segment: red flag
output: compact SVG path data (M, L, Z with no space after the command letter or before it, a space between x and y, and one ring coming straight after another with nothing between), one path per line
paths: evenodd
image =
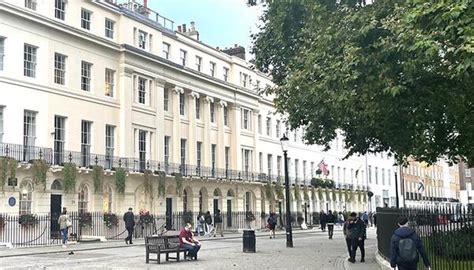
M321 170L322 174L326 176L330 175L329 174L329 171L327 167L328 165L324 163L324 158L318 165L319 170Z

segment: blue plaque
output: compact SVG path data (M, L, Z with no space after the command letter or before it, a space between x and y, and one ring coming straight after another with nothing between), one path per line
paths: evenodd
M16 198L15 197L11 197L8 199L8 203L11 207L15 206L16 202Z

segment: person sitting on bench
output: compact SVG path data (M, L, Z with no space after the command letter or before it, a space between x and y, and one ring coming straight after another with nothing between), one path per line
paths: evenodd
M197 254L201 247L201 243L196 239L193 236L191 231L193 226L189 223L187 223L184 228L181 229L179 234L179 238L180 246L186 250L187 252L186 259L188 260L197 259Z

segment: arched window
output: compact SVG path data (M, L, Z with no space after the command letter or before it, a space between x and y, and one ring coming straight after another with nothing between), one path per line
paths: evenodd
M51 186L51 190L57 191L61 191L63 189L62 186L61 182L57 179L55 180L54 181Z
M202 213L203 211L203 198L202 191L199 191L199 212Z
M188 194L186 190L183 190L183 211L186 212L188 211Z
M26 181L21 184L20 189L19 211L19 215L26 214L31 214L32 212L32 190L33 192L32 184L30 181Z
M103 209L104 213L111 213L112 211L112 188L109 186L108 186L104 189L103 198Z
M227 197L233 197L232 191L230 190L228 190L227 195Z
M79 213L89 212L88 211L88 207L89 191L87 186L83 184L79 190L78 199L78 209Z
M220 195L218 190L216 189L215 188L213 195L215 197L219 197Z

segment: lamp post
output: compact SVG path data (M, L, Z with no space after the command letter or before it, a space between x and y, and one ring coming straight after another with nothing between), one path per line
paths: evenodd
M286 224L287 222L286 231L286 240L287 238L286 246L289 247L293 247L292 229L291 222L290 196L290 192L289 177L288 172L287 155L289 140L285 134L280 140L282 148L284 155L285 180L285 188L286 210Z

